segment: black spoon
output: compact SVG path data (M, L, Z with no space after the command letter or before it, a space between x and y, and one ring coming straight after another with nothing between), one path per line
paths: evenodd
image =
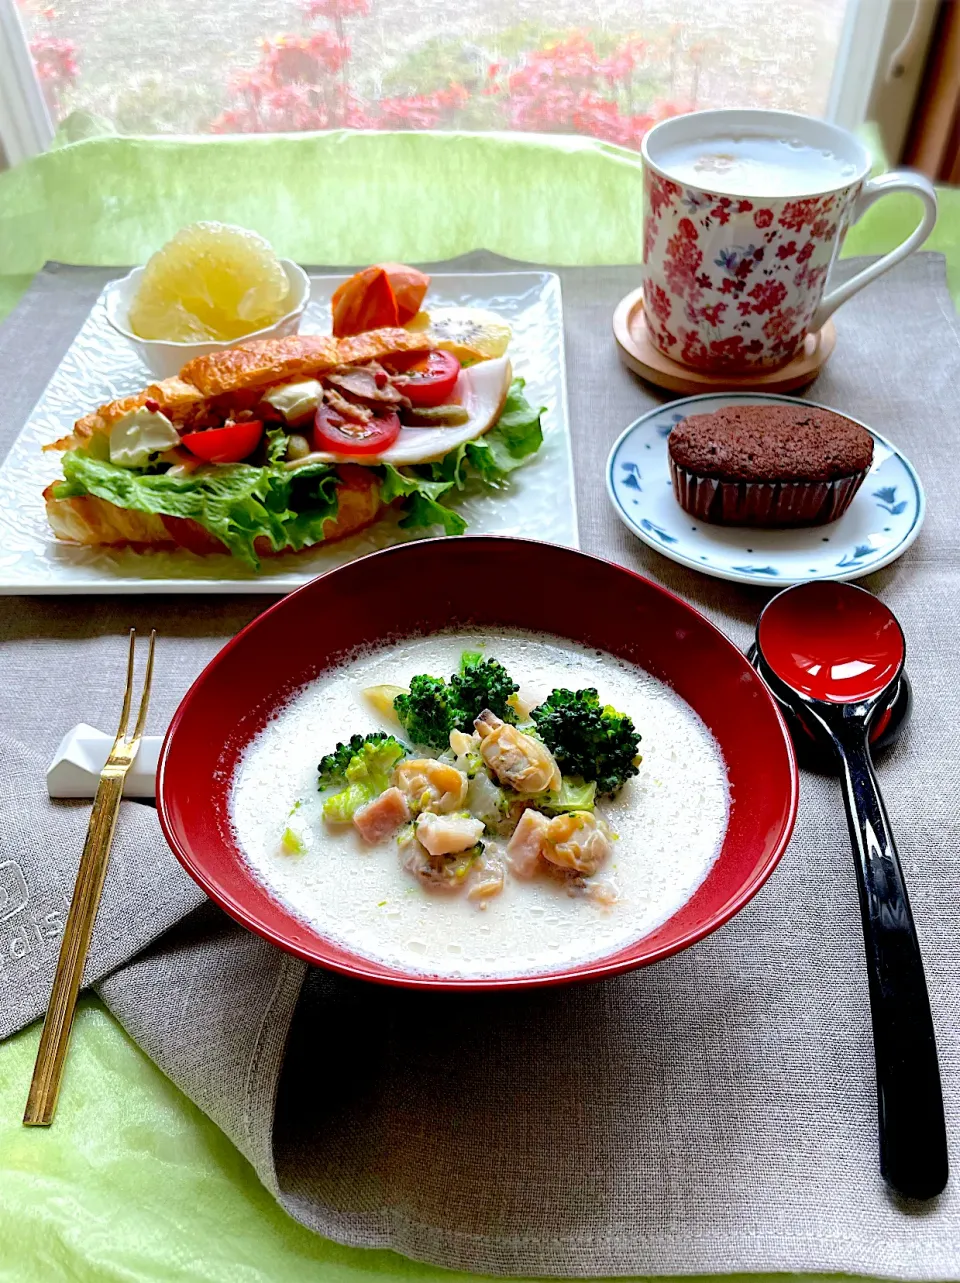
M871 759L870 731L910 693L902 678L906 642L893 613L870 593L845 583L822 582L791 587L772 599L761 613L756 632L757 668L779 701L788 705L804 733L832 753L839 770L856 865L867 962L877 1077L881 1173L892 1190L904 1198L931 1199L944 1189L948 1176L947 1144L936 1044L922 962L903 875Z

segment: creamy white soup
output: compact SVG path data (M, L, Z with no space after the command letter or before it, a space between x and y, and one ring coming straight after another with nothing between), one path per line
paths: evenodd
M791 140L747 135L710 139L678 144L657 154L656 161L672 179L717 193L763 197L801 196L833 191L852 181L857 171L855 165L830 150L813 147L798 139Z
M678 910L702 883L717 856L727 824L729 792L724 762L712 735L689 706L658 680L610 655L557 639L523 634L457 633L412 638L359 656L299 691L247 747L231 785L232 818L239 846L256 875L272 895L320 933L356 953L406 971L466 978L533 973L605 957L647 934ZM455 672L465 649L499 660L518 684L523 708L541 704L554 688L597 688L602 701L631 716L641 736L639 769L614 798L597 800L595 814L610 832L610 854L594 878L507 877L497 895L476 897L426 885L405 869L395 837L368 844L351 824L330 825L322 816L323 795L317 789L317 763L339 741L380 729L404 737L394 722L373 709L363 690L381 684L404 686L419 672L446 677ZM585 894L586 883L596 883L600 894Z

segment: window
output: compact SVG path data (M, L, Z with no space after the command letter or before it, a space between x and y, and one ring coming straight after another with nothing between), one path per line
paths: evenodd
M535 0L275 0L152 0L148 3L112 0L0 0L0 7L19 14L50 120L68 138L108 129L121 133L192 133L292 131L335 127L527 130L585 134L634 147L652 122L697 107L759 105L824 115L853 10L870 10L882 28L888 0L562 0L548 7Z

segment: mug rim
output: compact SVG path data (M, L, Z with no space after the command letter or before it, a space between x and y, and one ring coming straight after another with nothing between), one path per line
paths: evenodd
M749 122L782 120L789 130L791 123L796 122L796 132L801 134L803 126L812 124L844 140L845 147L854 147L859 154L860 161L857 171L852 177L840 184L797 195L771 196L744 190L733 193L720 193L752 200L761 200L768 203L826 196L848 190L863 181L871 170L871 157L866 147L854 134L831 121L801 113L762 108L716 108L684 113L660 121L650 129L642 139L640 148L643 165L661 177L685 187L705 193L712 189L679 179L650 157L650 141L662 136L683 121L688 121L695 117L706 122L725 118L738 123L730 128L749 129Z

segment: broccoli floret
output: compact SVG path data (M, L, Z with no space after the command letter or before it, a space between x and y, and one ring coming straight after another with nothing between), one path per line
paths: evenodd
M407 736L415 743L441 749L448 747L450 732L455 729L468 733L472 731L475 718L488 708L504 721L516 723L516 713L507 701L518 688L502 665L496 659L484 659L478 652L465 652L461 660L460 671L450 677L450 681L424 674L412 677L409 691L396 696L393 703L394 710Z
M407 749L386 732L374 732L364 736L355 733L347 743L338 743L334 751L324 756L318 764L318 787L321 792L330 787L343 785L347 780L347 769L352 759L364 749L365 745L381 743L388 740L398 745L403 753Z
M351 757L345 771L346 787L326 799L322 807L323 817L333 823L349 823L360 807L371 801L389 787L392 770L399 759L404 756L406 749L394 737L381 735L368 737L357 754Z
M601 705L596 689L589 688L575 692L565 689L554 689L547 700L531 712L538 734L554 755L563 774L580 776L585 781L596 781L598 795L611 797L618 792L628 778L638 773L638 746L641 738L630 717L617 711L611 705Z
M519 688L502 665L495 659L485 659L477 652L464 652L461 658L460 671L450 678L452 701L456 709L456 720L454 728L468 733L474 730L474 720L487 708L504 721L516 725L517 713L507 701Z
M451 700L452 693L444 679L421 674L411 679L409 692L396 695L394 702L394 710L403 729L413 743L443 749L449 745L449 735L455 724L456 713Z

